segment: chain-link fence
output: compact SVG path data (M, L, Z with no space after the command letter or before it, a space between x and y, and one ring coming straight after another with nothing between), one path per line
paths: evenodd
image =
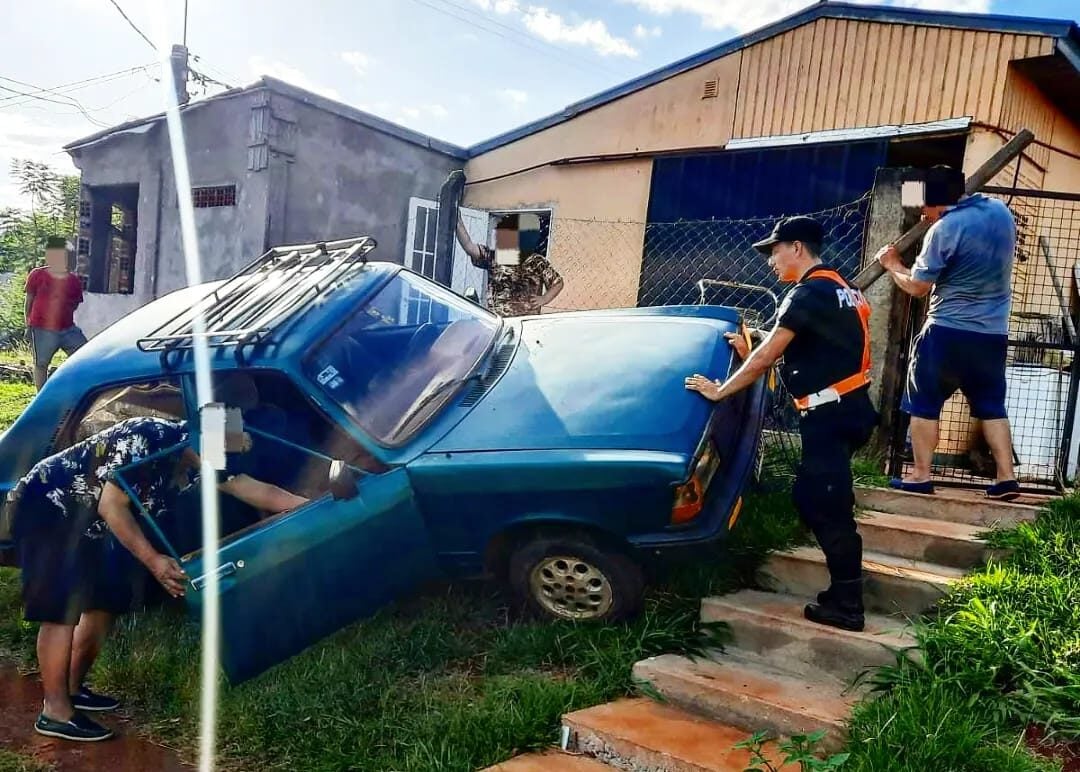
M564 279L564 290L544 312L685 304L725 305L739 310L750 327L771 328L784 290L769 267L767 258L754 250L752 244L768 236L780 215L748 219L723 219L661 223L589 220L558 217L544 223L534 249L545 255ZM846 204L818 212L793 212L787 214L807 214L821 221L826 235L822 259L842 274L852 278L861 265L864 229L870 198L868 194ZM767 417L759 467L764 478L789 479L799 459L797 416L781 384Z

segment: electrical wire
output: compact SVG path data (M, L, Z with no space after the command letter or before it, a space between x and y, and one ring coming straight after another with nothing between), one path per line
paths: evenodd
M48 88L44 88L34 93L45 93L64 94L115 80L147 70L152 67L157 66L157 61L139 66L101 75ZM11 100L21 99L17 96L0 97L0 107L10 106L3 103ZM20 100L14 104L24 104L26 100Z
M156 45L139 28L127 15L118 3L114 0L109 0L116 9L132 29L143 38L146 43L155 51L157 51Z
M588 69L606 71L614 76L621 74L611 69L586 60L581 60L568 50L551 44L529 33L509 27L487 17L480 17L487 21L505 27L515 33L519 37L511 37L489 27L482 26L472 19L457 14L443 7L432 4L426 0L412 0L413 2L436 12L465 23L472 27L550 57L561 63L575 66L579 69L585 70L586 66L578 62L587 62ZM534 40L559 52L560 56L556 56L554 52L532 45L526 45L526 41ZM472 9L463 9L470 13ZM571 61L578 58L580 61Z
M107 128L108 124L102 123L89 114L83 106L71 97L66 98L70 101L65 102L17 90L7 86L0 85L1 89L38 100L65 106L73 106L90 122L102 128ZM5 80L19 84L22 82L0 76L0 80ZM29 86L32 88L39 88L34 86Z

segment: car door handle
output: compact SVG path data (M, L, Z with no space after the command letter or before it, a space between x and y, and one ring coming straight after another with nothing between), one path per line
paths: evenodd
M215 572L219 580L220 579L237 573L238 567L236 563L230 561L219 566ZM201 591L205 586L208 580L209 574L205 574L191 580L192 587L197 591Z

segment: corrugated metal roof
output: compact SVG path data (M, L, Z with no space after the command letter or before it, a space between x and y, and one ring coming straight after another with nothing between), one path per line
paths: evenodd
M817 131L797 134L757 137L728 140L724 149L729 150L806 145L811 144L837 142L846 142L870 139L960 131L966 130L972 122L972 116L916 124L879 126Z
M857 20L896 24L912 24L1022 34L1042 35L1059 39L1058 50L1067 57L1074 56L1080 70L1080 29L1074 21L988 14L971 14L823 1L771 24L631 80L571 105L556 113L467 148L471 158L569 120L583 113L765 40L822 18Z
M419 146L465 161L469 157L466 149L425 135L345 104L338 102L269 76L264 76L253 84L245 87L232 89L204 100L189 103L181 107L181 112L203 109L217 102L248 94L261 89L267 89L365 126L369 128ZM64 150L71 151L80 149L119 134L145 132L165 119L164 112L118 125L77 140L64 146Z

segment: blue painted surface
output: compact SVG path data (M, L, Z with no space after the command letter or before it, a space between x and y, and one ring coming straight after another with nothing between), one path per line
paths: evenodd
M434 576L476 574L485 569L485 555L496 540L541 524L588 529L643 560L657 550L721 539L727 532L727 518L749 475L764 414L764 383L716 407L685 391L681 379L694 369L724 376L734 364L722 333L738 329L738 313L714 305L647 308L548 315L502 322L493 344L466 383L403 445L386 448L368 436L303 369L304 358L353 314L368 313L368 302L404 268L374 262L356 279L332 291L273 333L266 345L245 348L246 368L284 373L325 417L386 469L363 477L358 498L340 501L325 496L300 509L236 533L224 541L220 554L225 670L233 682L248 678ZM136 342L206 292L205 286L172 294L118 322L65 362L12 428L0 438L0 479L8 487L47 451L65 415L79 416L102 389L165 377L178 378L190 416L196 410L190 356L177 357L166 370L159 355L138 350ZM707 436L718 448L722 465L707 493L705 511L689 524L671 525L674 488L686 480ZM237 370L235 349L227 347L213 351L213 367L224 372ZM203 569L197 552L183 559L190 577L198 580ZM203 590L192 587L187 596L197 613Z
M773 218L818 212L855 201L871 190L877 168L885 163L888 140L867 141L690 154L655 159L654 164L638 302L654 305L697 302L696 280L704 277L737 281L781 290L765 258L750 246L771 231ZM861 215L842 224L843 212L820 217L829 237L822 257L847 276L857 273L864 219ZM688 260L686 252L687 242L708 245ZM849 256L846 260L833 259L838 255ZM758 223L744 222L761 217ZM762 311L767 304L761 297Z

